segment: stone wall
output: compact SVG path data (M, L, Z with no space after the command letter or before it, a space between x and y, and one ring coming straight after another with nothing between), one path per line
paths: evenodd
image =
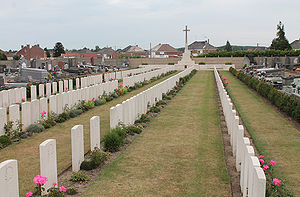
M204 62L207 64L225 64L226 62L230 62L235 65L236 68L238 69L242 68L244 57L204 57L202 58L192 58L195 62L197 64L200 62ZM129 59L130 66L131 68L135 68L142 64L143 63L148 63L149 65L154 64L161 65L171 63L175 63L175 64L181 59L179 58L137 58L133 59Z

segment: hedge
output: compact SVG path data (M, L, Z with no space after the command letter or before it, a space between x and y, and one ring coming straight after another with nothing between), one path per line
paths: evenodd
M282 112L291 117L296 121L300 123L300 100L291 95L286 94L279 91L271 85L270 85L251 76L242 72L240 72L235 69L231 67L229 71L241 81L257 92L259 94L270 101L273 104Z

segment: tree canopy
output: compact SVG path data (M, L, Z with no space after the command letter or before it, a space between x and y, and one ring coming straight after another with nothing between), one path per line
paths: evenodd
M224 50L228 52L231 52L232 51L232 47L228 40L227 40Z
M289 42L285 36L284 26L281 22L281 20L277 26L277 31L278 29L277 36L275 39L274 38L270 47L270 49L281 50L288 50L292 49L291 44L290 46Z
M62 43L61 42L57 42L54 47L53 52L53 57L57 57L61 56L61 54L65 53L64 47Z

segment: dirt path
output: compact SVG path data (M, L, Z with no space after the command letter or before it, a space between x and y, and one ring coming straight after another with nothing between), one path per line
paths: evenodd
M231 196L230 183L230 179L226 169L220 124L213 73L210 71L198 72L174 99L128 148L121 156L112 163L89 189L83 196Z

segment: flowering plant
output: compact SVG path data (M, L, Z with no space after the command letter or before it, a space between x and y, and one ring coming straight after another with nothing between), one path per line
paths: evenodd
M30 192L26 193L26 197L37 196L44 197L48 196L59 197L64 197L64 193L65 193L67 189L62 185L61 187L57 187L59 186L55 183L53 183L53 186L47 190L47 195L42 193L46 193L45 191L44 184L48 181L47 177L39 175L38 174L35 178L34 176L33 182L36 184L35 191L34 193Z
M266 178L266 196L292 196L291 192L287 189L282 181L283 180L277 179L279 178L274 177L274 168L277 163L273 160L267 161L263 155L260 155L259 157L259 161L261 165L261 167L264 171Z

